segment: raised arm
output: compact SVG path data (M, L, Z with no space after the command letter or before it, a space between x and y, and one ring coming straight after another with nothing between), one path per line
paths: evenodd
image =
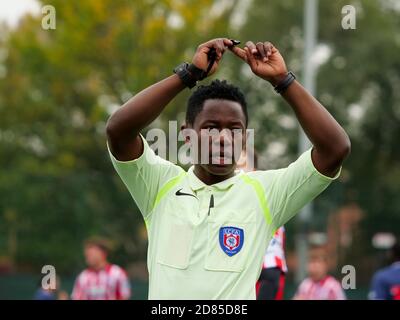
M156 119L166 106L177 94L182 91L185 87L178 76L175 74L143 90L129 100L109 118L106 129L109 146L112 153L118 160L125 161L136 159L143 153L143 145L141 140L138 135L141 129L149 125L152 121Z
M343 161L350 152L350 141L348 136L344 130L326 109L326 108L304 89L300 83L295 80L282 94L283 98L287 101L294 111L298 120L314 147L312 153L312 157L314 165L319 172L325 175L332 177L337 173ZM278 50L269 42L255 44L249 41L243 49L236 47L232 48L232 51L243 60L248 63L253 73L269 82L274 86L280 83L286 76L288 72L283 58Z
M156 119L171 100L183 90L185 86L179 76L175 74L143 90L129 100L109 118L106 129L108 141L111 151L118 160L125 161L136 159L143 153L143 145L141 140L138 135L140 131ZM217 70L219 62L227 46L233 45L230 39L213 39L200 45L197 50L193 58L192 63L198 68L207 70L208 60L207 54L211 48L215 48L217 55L217 59L208 75L212 74Z

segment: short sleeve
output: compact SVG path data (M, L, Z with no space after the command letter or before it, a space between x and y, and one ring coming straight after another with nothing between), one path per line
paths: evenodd
M308 279L304 279L300 284L298 287L296 292L293 298L294 299L303 300L307 298L307 287L309 287L309 283Z
M274 230L285 224L289 220L307 204L326 189L332 181L339 177L341 169L338 172L335 177L331 178L320 173L315 167L312 161L311 155L312 147L305 152L294 162L290 164L287 168L258 172L257 177L264 186L269 207L271 213Z
M127 300L130 298L131 294L131 289L129 281L129 279L126 274L124 270L121 269L117 284L117 299L123 300Z
M136 159L128 161L118 161L113 155L107 143L107 146L111 160L115 169L136 203L144 218L147 219L152 211L155 200L159 191L163 185L171 179L180 174L183 170L182 168L156 155L142 135L140 135L144 146L142 155Z
M82 285L82 281L83 273L82 273L76 278L71 296L71 299L74 300L85 300L86 298L83 286Z
M328 300L346 300L346 295L342 287L339 282L335 280L335 281L332 286L332 287L329 291L328 296Z

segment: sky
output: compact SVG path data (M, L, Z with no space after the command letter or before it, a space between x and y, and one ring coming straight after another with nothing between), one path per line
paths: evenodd
M18 22L19 18L23 15L28 12L36 13L40 13L40 8L39 3L35 0L0 0L0 22L4 22L10 26L15 27Z

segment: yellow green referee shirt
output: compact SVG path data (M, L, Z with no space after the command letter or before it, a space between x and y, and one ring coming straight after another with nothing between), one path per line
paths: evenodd
M142 136L144 151L140 158L130 161L119 161L109 151L114 167L131 194L142 214L147 228L149 241L148 252L149 287L149 299L255 299L255 284L260 274L263 256L274 232L291 218L307 203L317 196L338 176L331 178L323 175L316 170L311 159L311 149L302 154L298 159L287 167L279 170L257 171L246 173L241 171L231 178L212 185L206 185L193 173L193 166L186 172L180 167L156 155Z

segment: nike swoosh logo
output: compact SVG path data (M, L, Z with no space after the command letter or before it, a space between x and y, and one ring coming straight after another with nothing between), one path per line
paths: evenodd
M195 195L187 193L181 192L182 188L180 189L177 191L176 191L175 195L180 196L192 196L196 198L197 200L197 197Z

